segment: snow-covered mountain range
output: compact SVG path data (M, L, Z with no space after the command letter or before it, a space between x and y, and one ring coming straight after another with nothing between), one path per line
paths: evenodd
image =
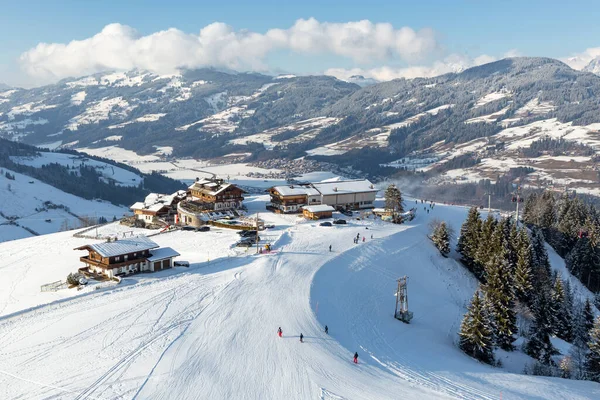
M29 90L13 89L0 92L0 136L41 146L74 148L97 152L103 148L118 148L144 155L209 159L230 154L246 154L247 160L308 157L354 168L372 176L388 176L400 169L419 169L442 175L441 182L492 180L518 166L531 167L526 180L600 193L595 168L600 122L600 77L586 71L576 71L559 61L546 58L510 58L434 78L390 81L374 84L357 76L346 82L324 76L311 76L242 74L205 69L164 76L141 71L118 72L64 80L57 84ZM549 151L544 145L539 151L527 151L532 146L537 149L545 138L579 144ZM556 162L545 160L550 155L566 157Z

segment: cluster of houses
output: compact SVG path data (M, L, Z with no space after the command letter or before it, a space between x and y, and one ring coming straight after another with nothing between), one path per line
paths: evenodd
M212 221L225 217L238 217L242 209L245 191L235 185L216 178L197 179L186 191L179 191L171 195L149 194L143 202L138 202L131 206L136 218L147 223L161 220L168 224L191 226L198 227ZM275 186L269 189L270 201L267 205L267 209L280 213L303 213L308 219L316 219L330 216L334 210L357 210L373 208L378 189L368 180L347 180L345 181L331 181Z
M269 189L271 199L266 208L279 213L295 213L302 212L308 219L315 219L331 217L333 210L357 210L373 208L378 189L368 180L349 180L345 181L331 181L280 186L276 186Z
M162 223L197 227L230 216L243 218L242 210L245 191L235 185L216 178L198 179L186 189L169 195L151 193L141 202L137 202L130 207L136 218L146 224ZM330 218L334 210L356 210L373 208L377 190L369 180L347 180L277 186L269 188L270 200L266 208L279 213L302 213L308 219ZM161 248L152 240L144 236L127 238L113 239L103 243L89 244L76 248L76 250L87 250L89 255L79 258L86 265L79 270L82 272L102 275L108 278L140 272L153 272L171 268L175 257L180 255L171 248Z

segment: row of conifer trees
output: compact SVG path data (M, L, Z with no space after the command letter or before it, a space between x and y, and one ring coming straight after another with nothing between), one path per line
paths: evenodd
M522 349L538 361L534 373L552 374L572 377L600 380L600 317L594 325L593 308L588 298L584 303L577 300L568 280L563 281L560 276L552 272L542 231L535 227L530 234L526 228L519 227L507 217L497 220L490 215L483 221L477 209L472 207L461 229L457 250L463 263L477 278L481 283L473 298L460 328L460 348L466 353L486 363L494 364L494 349L499 348L508 351L514 350L517 332L517 317L523 319L529 327L522 335L528 338ZM568 361L557 366L552 356L558 354L550 340L551 335L573 343L573 352Z

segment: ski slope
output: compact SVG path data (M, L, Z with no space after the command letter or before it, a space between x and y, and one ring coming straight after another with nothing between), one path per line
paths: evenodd
M594 399L600 397L600 384L523 375L477 363L455 347L458 326L477 284L454 259L441 257L426 236L429 219L439 217L458 230L468 209L439 205L429 214L420 213L412 223L399 226L369 219L353 220L347 225L326 227L291 216L264 213L265 196L247 199L249 210L261 210L260 217L277 227L261 234L262 240L272 243L276 252L262 255L232 246L237 236L233 231L214 229L204 233L178 231L152 237L158 244L175 248L192 266L125 278L120 285L101 290L66 290L51 294L38 292L33 283L39 274L60 279L77 267L80 253L71 249L87 241L60 233L0 244L0 253L8 255L0 263L4 279L0 280L0 399L14 399L380 399ZM410 326L392 318L397 277L408 275L409 307L416 314ZM352 243L358 232L366 238L365 242ZM354 352L359 352L359 365L351 363ZM276 336L277 327L283 327L283 339ZM329 336L323 333L324 324L329 325ZM297 339L303 332L305 344Z

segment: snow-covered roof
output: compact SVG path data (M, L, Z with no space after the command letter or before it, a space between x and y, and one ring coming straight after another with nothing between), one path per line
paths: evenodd
M140 236L132 238L119 239L109 242L90 244L76 248L75 250L91 249L95 251L103 257L109 257L158 248L160 246L150 239L144 236Z
M190 190L197 190L213 196L217 195L222 192L226 189L230 187L235 186L234 185L220 181L216 181L212 179L207 179L205 178L195 182L191 185L189 187Z
M178 252L173 249L169 247L165 247L163 248L159 248L155 250L152 251L152 255L146 259L149 261L155 261L164 260L164 259L176 257L180 255Z
M307 210L307 211L312 213L319 212L325 212L330 211L332 212L336 210L331 206L329 205L315 205L313 206L305 206L304 205L303 210Z
M323 195L351 193L377 192L378 190L370 181L366 180L351 180L347 181L326 182L314 183L311 185L315 188Z
M272 188L283 196L294 196L298 195L317 196L320 194L317 190L311 187L307 186L300 186L292 185L288 186L276 186Z
M180 190L170 195L156 193L152 193L148 194L143 202L137 202L133 204L130 208L133 210L138 210L159 211L166 206L170 207L176 199L180 200L185 198L187 194L185 190Z

